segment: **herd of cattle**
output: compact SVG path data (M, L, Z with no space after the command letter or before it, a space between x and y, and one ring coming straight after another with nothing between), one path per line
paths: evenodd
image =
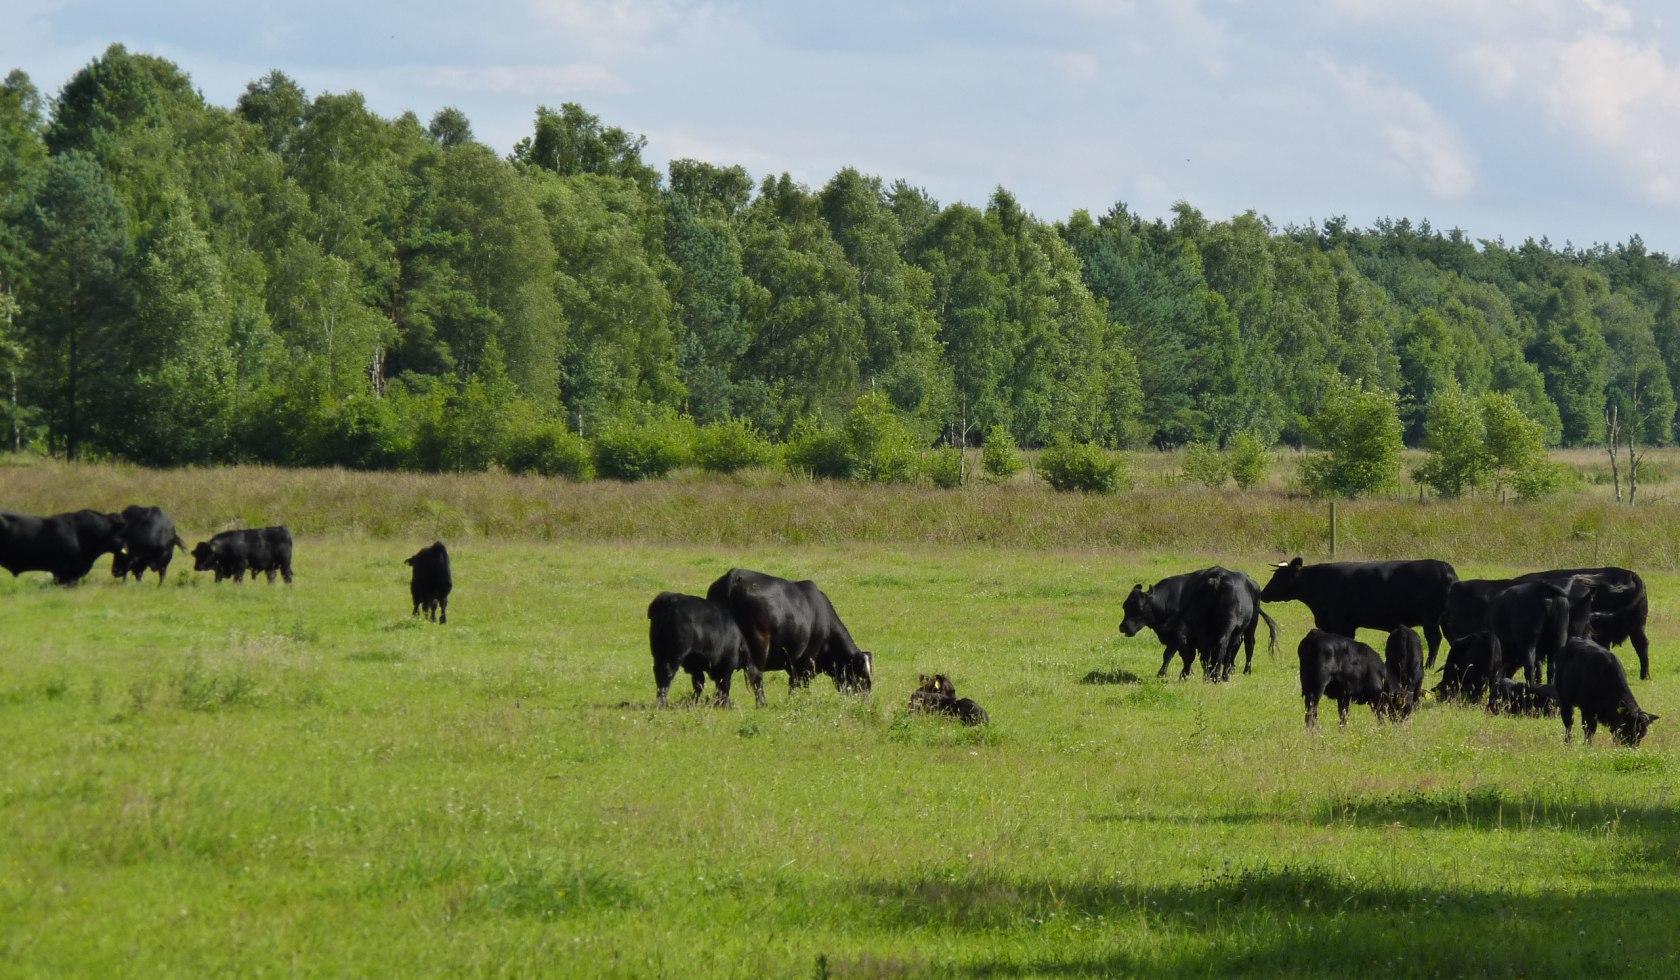
M1649 678L1647 589L1637 573L1617 567L1549 570L1506 579L1460 580L1452 566L1440 560L1304 563L1300 557L1278 564L1264 589L1246 574L1215 567L1164 579L1148 589L1138 584L1125 599L1121 632L1130 637L1150 627L1166 647L1159 676L1165 675L1175 654L1183 658L1182 678L1199 656L1206 680L1222 681L1230 678L1239 642L1251 661L1258 622L1265 620L1275 646L1276 625L1259 604L1299 600L1312 612L1315 626L1297 647L1307 727L1316 727L1320 698L1335 698L1343 725L1352 703L1369 704L1381 720L1407 717L1422 700L1424 672L1434 666L1443 636L1450 646L1435 693L1438 697L1485 702L1488 711L1561 715L1568 740L1577 708L1589 742L1601 723L1623 744L1638 745L1656 716L1641 709L1610 646L1631 641L1644 680ZM1360 628L1389 631L1384 657L1354 637ZM1414 628L1421 627L1428 644L1427 660Z
M1207 681L1230 680L1240 645L1245 651L1243 673L1250 673L1258 626L1264 621L1274 650L1278 626L1261 604L1299 600L1312 612L1315 626L1297 646L1307 727L1316 727L1319 700L1332 697L1345 726L1351 703L1368 704L1380 719L1404 719L1421 704L1425 671L1434 666L1444 636L1450 645L1434 694L1442 698L1485 702L1488 711L1561 715L1568 740L1577 709L1589 742L1601 723L1623 744L1637 745L1656 717L1639 707L1612 647L1629 641L1648 680L1647 591L1637 573L1617 567L1549 570L1498 580L1460 580L1452 566L1440 560L1304 563L1300 557L1277 565L1264 589L1247 574L1214 566L1134 587L1124 601L1120 632L1129 637L1149 627L1164 645L1160 677L1178 656L1184 678L1199 657ZM814 584L733 568L713 582L704 597L663 591L647 607L658 704L667 705L669 686L679 670L689 673L697 700L708 676L726 705L734 672L743 670L759 704L764 704L763 674L786 670L791 691L826 673L842 691L869 692L873 683L873 654L858 648L827 596ZM113 576L139 580L151 569L162 584L175 550L187 550L171 519L159 507L131 505L118 514L85 510L43 517L0 511L0 566L13 573L47 571L59 585L86 577L100 555L111 554ZM285 526L219 532L191 549L195 569L240 582L247 574L292 582L292 537ZM412 613L445 623L452 578L447 548L438 541L410 557ZM985 722L987 713L971 700L957 698L948 677L923 675L909 702L911 710L949 715L970 724ZM1388 631L1384 656L1355 638L1359 628Z
M25 571L47 571L58 585L71 585L86 576L100 556L112 554L112 575L122 581L132 574L137 583L151 569L162 586L176 549L188 551L171 518L158 506L129 505L119 515L88 509L44 517L0 511L0 566L16 576ZM212 572L217 583L229 578L237 582L263 573L271 584L278 574L287 584L293 582L291 532L284 526L223 531L193 547L194 570ZM410 557L413 612L444 623L452 579L447 551L439 541Z
M1316 729L1320 699L1334 698L1344 726L1352 703L1369 705L1381 720L1404 720L1422 704L1426 670L1434 666L1443 637L1450 647L1434 694L1442 699L1485 700L1487 711L1562 716L1567 741L1578 709L1588 742L1603 723L1621 744L1638 745L1656 716L1642 710L1611 647L1631 640L1643 679L1649 679L1646 589L1638 574L1615 567L1543 571L1502 580L1460 580L1451 564L1436 560L1304 563L1300 557L1277 565L1264 589L1249 575L1215 566L1134 587L1124 601L1120 632L1129 637L1149 627L1165 646L1159 676L1165 676L1175 656L1182 658L1182 679L1199 657L1205 680L1230 680L1240 646L1245 651L1243 673L1251 673L1257 628L1264 621L1274 650L1278 625L1260 604L1299 601L1308 607L1316 623L1297 647L1306 725ZM743 669L761 706L765 671L786 670L792 691L824 672L843 690L869 691L873 681L873 656L858 648L825 594L811 581L795 581L733 568L711 584L705 597L662 591L647 608L658 704L667 705L670 685L679 671L688 672L698 701L710 676L719 703L728 704L732 675ZM958 699L948 677L923 675L908 704L911 710L949 715L970 724L984 723L986 712L968 699ZM1383 656L1355 638L1361 628L1388 631Z

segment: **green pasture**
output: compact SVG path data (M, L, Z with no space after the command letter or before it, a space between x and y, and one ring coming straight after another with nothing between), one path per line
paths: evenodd
M1559 721L1486 717L1479 710L1429 703L1411 722L1383 728L1361 707L1346 730L1303 731L1293 648L1309 623L1303 606L1268 607L1282 625L1277 650L1227 686L1157 681L1158 644L1116 634L1120 602L1132 584L1219 561L1263 578L1268 555L869 544L696 545L471 537L450 541L457 583L447 627L410 618L403 558L430 538L372 537L353 531L298 536L295 585L214 583L177 565L166 586L114 584L103 560L83 586L54 589L39 574L0 579L5 625L0 671L0 974L7 976L918 976L1336 975L1680 976L1680 764L1679 575L1651 569L1653 680L1633 683L1643 705L1663 716L1641 749L1563 743ZM790 699L782 674L769 676L770 706L756 709L741 677L734 710L687 706L655 711L644 608L659 590L698 592L732 564L819 581L878 668L873 698L845 698L824 681ZM905 713L917 673L937 669L988 710L993 724L976 730ZM1461 565L1465 577L1510 569Z

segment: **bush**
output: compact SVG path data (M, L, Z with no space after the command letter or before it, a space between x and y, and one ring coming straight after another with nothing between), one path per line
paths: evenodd
M1049 447L1041 454L1039 468L1046 481L1057 491L1080 491L1098 493L1114 493L1120 488L1123 466L1123 460L1090 443Z
M1016 445L1014 437L1006 425L997 422L988 430L985 436L982 458L983 469L988 476L1000 480L1013 476L1024 468L1024 463Z
M844 427L855 474L861 479L887 483L910 483L916 479L918 453L914 438L893 409L889 400L884 394L872 392L862 396L845 420Z
M731 419L704 426L696 436L693 449L694 462L705 471L720 473L732 473L742 469L767 466L774 460L775 450L769 441L749 422L739 419Z
M963 459L961 450L952 446L934 450L924 456L921 467L935 486L944 489L952 489L960 487L963 482Z
M675 419L640 423L621 421L607 425L598 437L594 447L594 461L597 472L603 477L632 481L664 476L691 458L690 429Z
M1489 465L1487 432L1481 406L1474 397L1464 392L1456 384L1440 388L1427 406L1424 427L1424 446L1429 458L1413 472L1414 478L1433 489L1442 498L1453 498L1479 489Z
M1231 477L1240 488L1246 490L1256 486L1265 479L1272 460L1272 454L1260 437L1248 431L1237 433L1229 445L1228 467Z
M784 458L789 468L818 478L841 479L854 479L854 463L849 442L844 433L823 428L815 419L802 419L796 425L784 448Z
M546 421L523 427L510 436L504 465L512 473L562 477L577 481L588 480L593 475L592 448L586 440L568 430L559 421Z
M1182 466L1182 471L1185 478L1196 481L1211 489L1216 489L1222 486L1229 476L1229 465L1212 443L1194 442L1187 445Z
M1300 466L1304 486L1315 496L1338 496L1350 498L1397 487L1403 431L1394 394L1363 390L1337 375L1333 380L1313 425L1321 451L1309 455Z
M1566 487L1575 475L1561 464L1542 461L1515 473L1509 482L1521 500L1538 500L1554 495Z

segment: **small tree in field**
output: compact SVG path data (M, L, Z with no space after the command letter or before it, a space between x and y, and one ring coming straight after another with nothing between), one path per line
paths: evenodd
M1315 496L1338 496L1350 498L1397 487L1403 431L1394 394L1365 390L1338 376L1332 382L1313 426L1321 450L1310 454L1302 464L1302 482Z
M1227 461L1213 444L1204 442L1192 442L1186 448L1182 466L1183 477L1198 482L1211 489L1216 489L1222 486L1230 475Z
M1550 495L1560 488L1564 479L1563 468L1547 460L1544 445L1545 426L1524 413L1512 396L1501 391L1482 394L1480 401L1485 436L1486 464L1494 494L1509 486L1513 487L1521 498L1533 499Z
M986 433L982 455L983 469L989 477L999 480L1006 479L1023 469L1024 465L1013 435L1007 426L1000 422L993 425Z
M1228 464L1231 477L1241 489L1247 490L1264 480L1271 462L1272 455L1260 437L1249 431L1244 431L1237 434L1230 442Z
M1424 446L1429 454L1428 460L1414 471L1414 477L1445 499L1473 492L1481 486L1488 468L1489 455L1483 409L1478 399L1453 384L1438 389L1426 410L1424 426Z

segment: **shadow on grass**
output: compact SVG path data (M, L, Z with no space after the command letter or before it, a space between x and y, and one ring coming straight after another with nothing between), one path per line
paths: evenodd
M1403 976L1672 975L1676 960L1671 938L1680 921L1680 886L1605 888L1591 893L1393 886L1358 881L1320 867L1266 864L1225 871L1193 885L1148 888L1115 881L1008 880L965 874L864 886L861 897L892 927L976 931L1053 930L1056 943L1000 957L957 959L946 965L953 973L983 977L1190 975L1398 975Z
M1086 685L1121 685L1142 683L1143 679L1138 675L1122 668L1116 668L1108 671L1094 670L1088 673L1079 682Z

